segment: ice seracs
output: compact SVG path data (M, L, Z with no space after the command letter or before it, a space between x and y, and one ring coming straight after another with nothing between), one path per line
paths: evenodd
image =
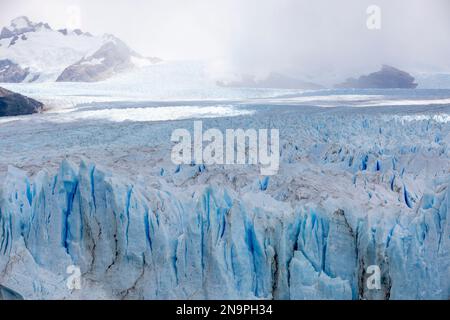
M26 298L209 299L448 299L450 285L449 164L449 123L437 120L432 116L449 109L441 106L412 107L308 109L276 106L276 112L213 120L203 125L221 128L270 125L280 128L280 174L264 178L256 168L189 164L176 166L169 160L163 161L170 153L169 135L172 129L192 125L191 120L155 123L103 123L97 120L86 126L51 123L50 128L38 124L39 138L33 131L19 130L21 134L0 143L3 148L16 151L0 164L19 163L31 173L11 166L5 170L0 189L0 283ZM82 290L69 290L66 285L67 266L80 266L82 276ZM372 266L379 267L379 290L366 285L372 274ZM396 117L416 116L415 120L401 121ZM13 125L0 127L1 132L11 132ZM86 155L98 161L77 161ZM69 153L73 160L57 161ZM62 129L67 130L63 137L54 136Z
M14 291L8 288L1 285L0 286L0 300L23 300L23 298L21 295Z

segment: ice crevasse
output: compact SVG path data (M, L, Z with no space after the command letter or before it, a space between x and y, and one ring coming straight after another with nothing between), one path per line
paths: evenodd
M93 165L83 162L77 166L65 160L55 175L42 171L31 179L22 171L11 166L0 189L0 284L19 293L25 298L64 298L169 299L448 299L450 295L450 227L447 216L450 202L449 180L436 181L433 193L424 194L411 213L405 214L396 209L388 215L360 215L366 209L347 200L330 200L319 203L299 202L294 205L275 199L263 191L241 195L227 186L209 185L196 186L191 192L178 192L171 187L161 188L133 184ZM67 266L80 266L82 282L81 291L67 288ZM367 288L368 268L371 264L380 267L381 289Z

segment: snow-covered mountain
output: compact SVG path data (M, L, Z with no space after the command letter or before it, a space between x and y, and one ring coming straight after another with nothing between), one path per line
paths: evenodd
M34 23L26 17L20 17L11 21L10 26L3 28L0 34L0 82L14 82L55 81L94 81L103 80L115 74L138 67L151 64L160 60L154 58L144 58L132 50L122 41L111 35L95 36L78 30L69 30L65 29L55 30L45 23Z
M450 291L450 222L448 215L450 204L450 107L443 101L442 92L405 90L386 91L325 90L321 92L244 101L238 106L231 100L207 101L122 102L90 103L57 114L45 113L4 123L0 127L0 150L5 150L0 158L0 281L8 295L16 293L26 299L415 299L448 299ZM185 112L185 106L206 108L234 104L238 110L255 110L253 114L204 120L204 129L215 128L223 132L229 128L262 128L269 126L280 129L280 172L270 177L260 176L258 167L192 164L179 166L172 163L170 133L179 128L192 128L192 119L150 122L143 115ZM72 290L67 284L69 266L78 266L82 275L80 290ZM368 286L369 277L374 274L373 267L379 267L379 289ZM67 91L59 92L66 84L54 83L54 94L69 95ZM353 105L353 108L332 108L330 103ZM366 107L368 98L378 101L380 105ZM92 86L114 86L109 81ZM82 85L69 83L70 90ZM329 107L311 107L320 103Z
M80 60L66 68L57 79L57 81L64 82L64 81L89 82L104 80L116 74L135 68L135 67L146 66L159 61L157 58L145 58L134 52L121 40L111 35L107 35L104 39L106 40L98 50L91 55L86 55Z

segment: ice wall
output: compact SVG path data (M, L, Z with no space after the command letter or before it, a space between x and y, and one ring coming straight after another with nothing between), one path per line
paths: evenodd
M432 191L423 195L411 210L408 206L379 208L377 215L363 204L349 199L329 199L315 203L301 200L291 203L277 200L264 190L239 195L225 184L203 184L182 192L169 186L156 189L147 184L135 184L83 161L79 167L64 160L56 176L43 171L32 178L11 166L0 190L0 283L27 298L40 298L233 299L448 299L450 295L450 227L447 217L450 200L449 179L436 179ZM82 290L70 290L67 286L67 268L71 265L80 266L82 275ZM366 268L375 264L381 268L381 290L369 290L366 284L369 275Z

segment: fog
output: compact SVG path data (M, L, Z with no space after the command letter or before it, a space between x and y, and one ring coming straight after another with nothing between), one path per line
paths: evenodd
M226 74L234 72L261 75L274 71L302 77L323 83L330 83L348 76L375 70L382 64L390 64L411 72L450 72L450 0L341 0L188 0L32 0L0 0L0 26L6 26L13 17L26 15L34 21L46 21L54 28L77 27L95 34L111 33L126 41L133 49L147 56L156 56L166 59L204 59L212 62L211 68L214 72ZM366 24L369 15L365 12L370 5L377 5L381 10L380 29L370 31Z

